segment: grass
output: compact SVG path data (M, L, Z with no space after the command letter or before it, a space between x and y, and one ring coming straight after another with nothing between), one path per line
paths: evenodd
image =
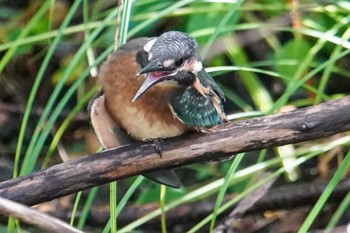
M292 6L285 1L275 4L273 0L259 1L237 1L233 4L222 1L212 1L208 2L191 0L167 1L160 2L155 0L124 1L122 10L113 5L105 9L101 3L77 0L67 7L63 18L58 27L54 26L56 1L44 2L14 38L5 38L4 43L0 44L0 51L4 53L0 61L0 79L6 78L6 72L11 62L22 55L22 49L34 53L34 47L40 47L44 56L38 58L40 64L26 103L26 108L21 123L14 160L14 177L31 173L38 167L46 167L58 158L56 150L58 145L69 132L70 123L78 113L83 112L87 103L98 89L99 85L91 85L90 71L98 66L114 49L113 43L120 45L126 42L129 38L139 36L152 36L167 30L177 30L186 31L192 35L200 42L201 53L205 59L210 54L215 53L205 63L211 73L220 84L227 98L227 108L231 112L244 112L243 117L255 116L257 111L267 115L289 106L303 107L349 94L338 91L329 94L330 82L342 82L333 77L350 78L343 61L349 61L350 47L349 40L350 36L348 6L342 0L337 4L331 2L327 5L298 3L305 10L298 20L302 27L298 28L289 25L271 26L268 22L276 17L287 17L293 11ZM184 204L215 197L215 206L212 212L200 221L194 222L188 232L196 232L205 228L212 232L221 214L269 180L278 177L287 172L288 176L298 179L298 169L303 169L303 164L337 147L347 151L350 142L349 135L343 133L337 139L326 142L314 141L309 144L301 144L278 148L274 152L260 151L262 157L254 164L248 164L242 154L236 156L234 160L222 164L208 165L203 164L197 173L206 178L177 192L164 187L159 188L159 208L124 226L117 226L118 218L127 204L134 203L143 204L154 197L140 197L138 190L148 186L141 175L132 181L123 194L117 197L120 189L119 183L110 183L110 218L107 224L99 230L103 232L128 232L142 229L143 225L157 216L161 216L162 232L169 231L166 218L167 211ZM72 60L68 62L58 82L53 85L51 94L44 104L42 113L31 132L30 115L44 81L51 78L49 69L55 61L54 54L62 44L75 45ZM340 180L344 176L349 165L349 153L343 153L344 160L340 163L323 194L300 226L299 232L306 232L322 212L328 198ZM72 208L71 224L85 231L88 215L95 203L98 187L90 191L86 200L82 200L79 192ZM257 41L263 41L266 50L255 50L254 43L247 48L240 36L253 31L262 33L252 35L262 37ZM332 231L350 203L347 195L329 222L327 230ZM230 38L230 42L225 43L223 51L217 54L212 48L221 38ZM248 182L264 170L274 170L273 174L255 183ZM20 232L21 224L10 221L6 228L7 232ZM242 188L235 198L223 204L223 199L226 194L236 192L238 186ZM58 120L69 103L74 103L64 120ZM113 39L117 17L119 17L118 38ZM37 25L48 20L48 27L38 31ZM285 87L284 91L279 93L274 92L273 85ZM288 50L287 43L294 43L297 49ZM81 210L80 219L75 222L76 213ZM15 24L14 19L9 17L8 24ZM286 162L284 155L294 158ZM269 29L275 32L266 34ZM310 46L300 46L304 43ZM233 89L238 84L239 88ZM260 54L264 51L268 54Z

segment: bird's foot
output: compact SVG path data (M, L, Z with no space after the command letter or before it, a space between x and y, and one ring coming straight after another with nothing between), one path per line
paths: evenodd
M161 158L162 156L162 148L163 140L160 138L155 138L147 140L153 142L155 148L157 152L160 156Z

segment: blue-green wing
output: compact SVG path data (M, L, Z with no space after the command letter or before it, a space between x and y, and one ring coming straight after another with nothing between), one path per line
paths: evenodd
M217 107L223 112L222 106L220 100L218 105L219 106L214 106L213 98L219 98L215 95L203 95L198 92L194 87L190 86L185 89L180 93L179 93L170 100L170 106L172 110L175 117L176 117L185 124L190 127L199 128L209 128L224 122L223 116L218 113Z

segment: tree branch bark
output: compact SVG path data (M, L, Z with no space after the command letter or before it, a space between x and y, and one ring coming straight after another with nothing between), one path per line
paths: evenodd
M315 106L253 119L239 121L231 124L220 125L215 128L215 132L206 134L196 133L164 140L162 158L157 154L153 144L140 142L86 156L70 161L12 180L0 183L0 196L27 205L32 205L47 201L112 181L158 169L173 168L198 162L217 160L229 157L236 153L268 148L320 138L350 130L350 96L331 101Z
M59 219L40 212L39 211L6 199L0 197L0 213L6 216L10 216L18 219L29 224L34 225L40 228L49 232L56 233L83 233L83 232L71 226L63 221Z

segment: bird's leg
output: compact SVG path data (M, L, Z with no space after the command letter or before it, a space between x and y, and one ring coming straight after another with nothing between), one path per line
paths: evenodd
M153 140L153 141L155 148L157 152L160 156L161 158L162 156L162 148L163 140L160 138L156 138L154 139Z
M155 148L157 152L160 156L161 158L162 156L162 148L163 140L160 138L154 138L146 140L149 141L153 143Z

